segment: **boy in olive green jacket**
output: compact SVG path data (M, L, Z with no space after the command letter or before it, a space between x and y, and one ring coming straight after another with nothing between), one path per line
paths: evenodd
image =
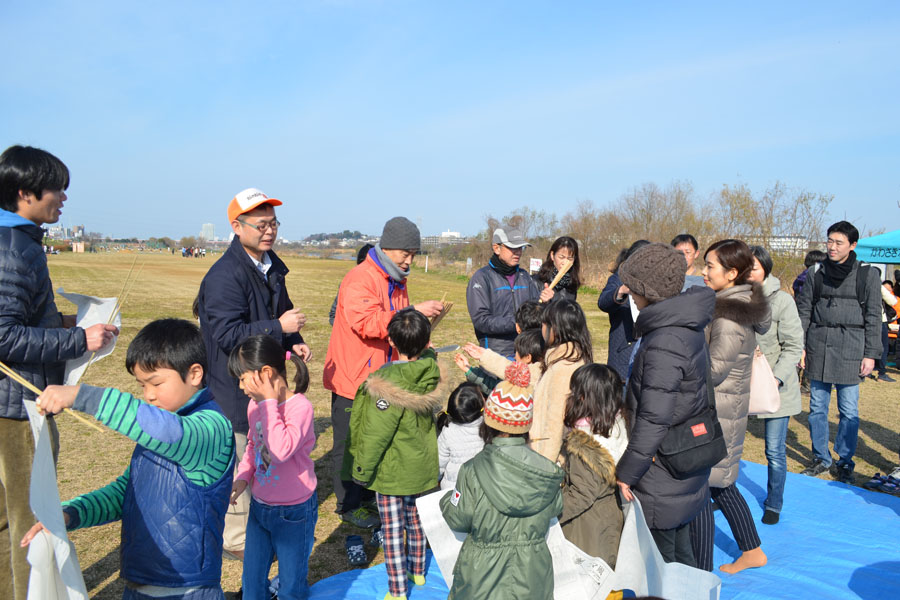
M406 599L407 577L417 585L425 584L425 538L415 503L417 496L437 486L439 472L434 413L441 408L446 392L434 351L426 348L430 337L430 323L422 313L410 308L396 313L388 325L389 341L395 358L370 376L359 388L353 403L345 464L351 471L344 474L364 487L374 490L383 527L385 561L390 585L385 600ZM409 556L404 554L404 529Z

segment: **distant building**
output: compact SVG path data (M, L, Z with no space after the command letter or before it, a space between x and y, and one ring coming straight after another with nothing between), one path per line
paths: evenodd
M204 223L201 227L200 237L206 240L212 241L216 239L215 236L215 227L213 223Z
M469 239L464 237L458 232L448 230L436 236L422 236L422 246L439 246L461 244L468 243Z

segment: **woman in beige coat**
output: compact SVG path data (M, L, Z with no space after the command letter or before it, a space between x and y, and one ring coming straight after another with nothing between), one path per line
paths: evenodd
M571 375L581 366L593 362L591 340L583 311L578 304L570 300L559 300L548 305L543 314L542 331L546 348L541 366L541 375L534 388L534 414L529 443L531 449L554 462L558 460L563 440L565 408L570 389Z
M735 486L739 471L749 406L751 366L757 344L756 335L765 333L769 328L771 316L769 306L758 284L750 285L749 278L753 264L753 256L748 246L742 241L730 239L713 243L706 252L703 274L706 284L716 292L715 316L707 329L712 377L715 388L716 409L728 449L728 455L712 469L709 485L712 499L716 501L728 521L742 554L735 562L719 567L723 572L734 573L747 568L763 566L767 560L747 504ZM711 506L707 506L691 524L692 543L698 567L711 571L715 526Z

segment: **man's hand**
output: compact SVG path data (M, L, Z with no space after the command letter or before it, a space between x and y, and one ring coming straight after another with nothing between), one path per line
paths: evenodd
M20 543L20 547L27 547L40 531L44 530L45 528L41 522L37 522L24 536ZM63 511L64 525L68 527L70 520L69 514Z
M299 308L294 308L283 313L278 319L281 325L282 332L288 334L297 332L306 324L306 318L305 314L301 313Z
M457 353L454 358L456 364L464 373L468 371L470 367L470 365L466 357L462 353Z
M874 359L870 358L864 358L861 363L860 373L860 377L864 378L871 374L874 369L875 363Z
M539 298L540 303L546 303L550 301L555 295L553 290L549 288L549 284L545 282L544 288L541 292Z
M309 346L306 343L294 344L291 351L302 359L304 363L308 363L312 358L312 352Z
M443 303L436 300L427 301L412 306L418 311L428 318L436 317L443 309Z
M62 315L62 327L68 329L76 326L76 315Z
M85 329L87 348L88 352L96 352L100 350L112 341L113 337L119 335L119 329L113 325L97 324Z
M801 369L805 369L806 368L805 364L806 356L806 352L805 348L802 352L802 353L799 365Z
M634 496L629 485L621 481L616 481L623 499L627 502L630 502L634 500Z
M615 296L614 300L618 303L624 303L626 296L630 293L630 289L627 286L623 284L618 289Z
M485 349L475 344L470 342L465 345L463 349L469 356L477 360L481 360L483 356Z
M248 485L246 481L238 479L233 482L232 493L230 499L230 503L236 506L238 497L244 492Z
M37 399L36 403L40 413L43 415L54 415L59 413L63 410L72 407L81 385L71 386L50 385L46 387L44 391Z

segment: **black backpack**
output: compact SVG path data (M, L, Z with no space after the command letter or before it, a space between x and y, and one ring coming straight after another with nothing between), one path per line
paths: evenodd
M867 291L866 286L869 272L872 267L869 265L860 265L858 269L856 283L856 298L865 315L865 307L867 296ZM824 269L821 263L817 263L814 267L813 280L813 307L817 304L821 296L822 290L824 283Z

